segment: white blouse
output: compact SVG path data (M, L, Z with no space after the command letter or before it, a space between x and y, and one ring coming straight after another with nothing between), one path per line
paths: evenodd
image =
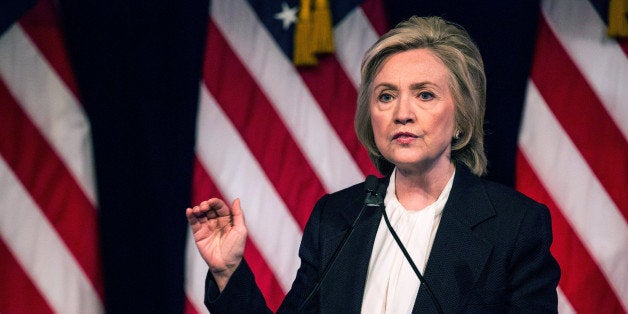
M362 313L411 313L413 308L420 284L419 280L389 231L383 218L379 225L370 259L362 305ZM455 170L438 198L434 203L418 211L408 211L398 201L395 191L395 169L391 176L384 202L390 222L418 269L424 274L425 266L427 262L441 218L442 212L452 187Z

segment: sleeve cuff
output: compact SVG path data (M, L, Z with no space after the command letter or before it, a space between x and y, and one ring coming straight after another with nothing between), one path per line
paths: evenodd
M252 309L259 309L259 312L267 312L265 300L256 285L254 275L244 258L229 280L224 290L220 292L211 272L207 272L205 287L205 297L204 302L210 312L215 313L244 313L248 312Z

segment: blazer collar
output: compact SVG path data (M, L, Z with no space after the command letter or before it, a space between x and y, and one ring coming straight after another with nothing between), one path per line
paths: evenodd
M361 209L364 203L366 193L357 193L352 200L346 208L340 211L341 215L349 225L353 222ZM387 187L389 183L390 176L378 178L378 183ZM372 212L379 212L375 210L367 208L364 214L369 214ZM357 186L360 191L364 191L364 183L362 183Z
M474 175L464 166L457 166L452 189L445 207L428 261L424 276L445 312L456 311L459 301L465 294L465 289L472 286L479 276L493 247L473 233L471 229L496 214L485 192L480 178ZM327 278L345 278L332 283L328 280L321 289L322 298L332 302L323 306L322 311L360 313L367 272L375 236L382 216L381 212L367 208ZM351 224L362 208L365 193L355 193L357 194L341 212L347 226ZM436 311L426 290L422 284L417 297L413 312L423 313ZM381 184L389 185L390 176L379 179ZM337 240L346 230L338 230L338 235L328 235ZM343 294L347 298L337 298ZM364 186L358 186L362 191Z
M450 212L457 220L471 228L496 214L485 192L480 178L471 173L467 167L458 165L456 168L456 173L450 195L444 210ZM352 223L355 218L358 214L363 204L365 194L360 194L355 197L347 208L341 211L341 215L345 218L346 222ZM391 175L378 179L380 184L388 186ZM363 182L359 187L363 191Z
M449 198L445 206L445 210L451 212L452 215L462 223L472 228L483 221L495 215L494 209L486 193L481 179L477 176L471 173L469 169L463 166L458 166L456 169L456 174Z
M366 208L355 227L353 232L338 257L327 278L323 283L320 290L321 296L321 313L360 313L367 272L376 233L382 216L381 211L373 208ZM345 221L341 223L343 227L335 228L334 234L327 234L323 240L327 249L323 249L323 261L327 262L340 243L345 233L360 211L364 203L365 193L355 193L360 195L350 201L350 205L340 212ZM359 187L363 192L363 186Z
M452 190L444 210L430 255L424 276L445 312L459 311L459 305L478 279L492 251L492 245L473 233L473 228L494 216L495 211L485 191L484 186L480 178L472 174L466 167L457 166ZM435 312L435 307L423 285L418 293L413 312L421 313L430 312Z

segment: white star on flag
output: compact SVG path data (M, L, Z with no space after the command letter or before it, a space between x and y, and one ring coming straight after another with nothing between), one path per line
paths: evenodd
M282 10L281 12L274 15L275 19L280 20L283 22L283 29L286 30L294 23L296 23L297 19L297 17L298 7L290 8L290 7L286 2L282 2Z

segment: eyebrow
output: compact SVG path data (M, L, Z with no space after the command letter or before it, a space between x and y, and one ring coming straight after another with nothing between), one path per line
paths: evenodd
M431 82L421 82L419 83L415 83L410 86L411 90L414 90L421 89L427 86L432 86L437 87L437 85Z
M374 90L380 88L390 89L394 89L394 90L398 89L396 85L388 83L381 83L374 86L373 87Z
M410 89L413 90L421 89L426 87L427 86L432 86L438 89L438 85L428 81L424 82L414 83L410 85ZM388 89L398 90L399 89L396 84L386 83L381 83L375 86L374 85L374 89L377 89L381 87Z

